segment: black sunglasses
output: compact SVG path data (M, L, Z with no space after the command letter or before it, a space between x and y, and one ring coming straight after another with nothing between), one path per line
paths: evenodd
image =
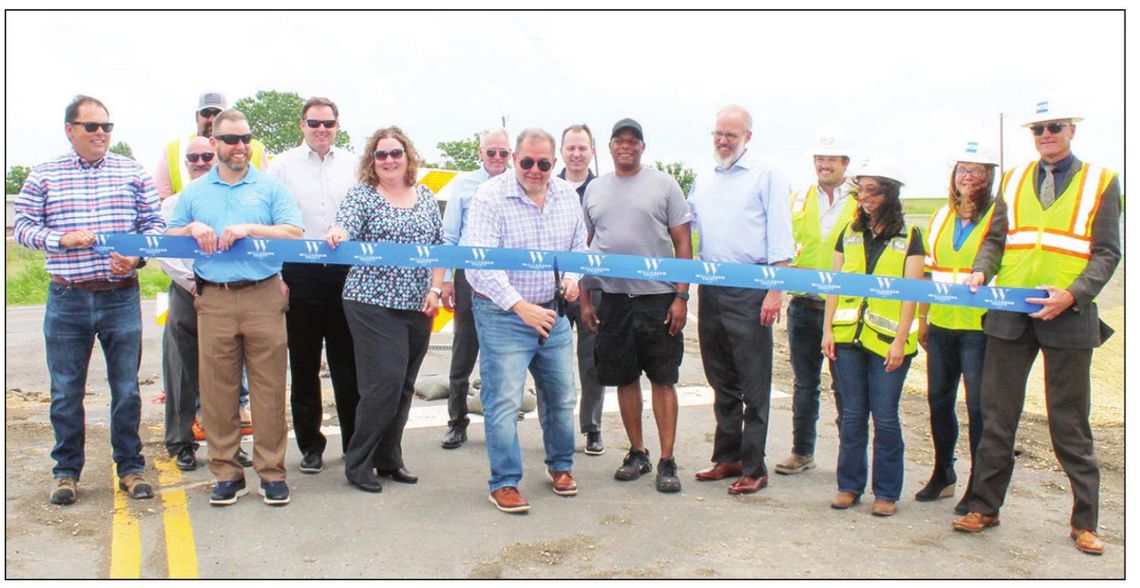
M547 159L541 159L536 161L534 158L526 157L518 161L518 166L524 170L529 170L537 164L540 171L545 172L550 171L553 166L553 162Z
M250 143L252 139L252 135L248 133L243 135L232 134L218 135L215 138L223 142L228 145L235 145L239 142L246 144Z
M505 158L510 155L510 151L506 149L494 149L492 148L485 151L487 157L495 157L497 153L499 158Z
M306 119L305 121L306 125L310 128L315 129L323 125L326 129L330 129L334 128L337 124L337 120L326 120Z
M214 157L214 153L211 152L201 153L202 154L194 153L190 153L186 154L186 159L191 163L197 163L200 158L203 163L209 163Z
M87 133L94 133L96 130L101 128L106 133L111 132L115 124L110 122L102 123L72 121L71 125L81 125Z
M205 118L215 117L221 113L221 109L215 108L207 108L199 111L199 115Z
M396 148L389 151L377 150L373 152L373 157L378 161L384 161L390 157L394 160L402 158L405 152L402 148Z
M1049 130L1051 134L1059 134L1064 127L1069 126L1070 123L1049 123L1047 124L1033 124L1030 128L1034 136L1039 136L1043 135L1045 129Z

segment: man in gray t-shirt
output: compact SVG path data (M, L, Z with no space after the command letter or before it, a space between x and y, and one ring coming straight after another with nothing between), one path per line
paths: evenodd
M661 453L656 484L660 492L678 492L681 487L673 455L677 416L676 384L683 355L683 329L687 315L688 283L612 278L591 278L582 282L581 309L582 321L591 332L597 333L594 351L600 384L617 386L620 413L632 447L614 477L627 482L652 469L641 431L642 401L640 375L644 371L652 386L654 412L659 434ZM691 215L680 186L669 174L640 166L645 147L642 127L633 119L623 119L614 126L609 146L616 172L599 177L588 186L582 202L591 252L692 259L690 225ZM588 289L602 289L601 304L595 308L589 298Z

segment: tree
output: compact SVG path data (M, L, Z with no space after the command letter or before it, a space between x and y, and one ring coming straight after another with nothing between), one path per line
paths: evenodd
M29 166L13 165L8 168L5 179L6 185L6 194L18 194L31 170Z
M243 97L235 103L233 107L246 114L253 136L265 144L268 154L277 154L301 144L303 136L299 127L300 113L305 101L295 92L258 91L254 97ZM351 142L349 135L343 129L339 129L334 143L337 147L348 148Z
M471 138L437 143L437 147L441 152L444 158L443 163L424 164L428 167L435 167L443 169L450 169L464 171L477 170L480 164L479 155L480 136L476 133Z
M691 168L686 168L679 162L673 162L668 164L664 164L659 161L655 162L656 169L666 172L673 176L681 187L684 194L687 198L691 189L695 176L695 174Z
M129 144L124 141L119 141L110 148L111 152L128 158L134 160L133 152Z

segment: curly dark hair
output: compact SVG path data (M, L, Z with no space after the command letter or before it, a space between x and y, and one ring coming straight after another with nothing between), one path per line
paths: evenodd
M400 142L404 150L407 161L407 169L404 180L407 186L414 186L417 180L420 158L412 142L398 126L390 126L376 131L370 136L365 145L364 152L361 158L358 170L358 180L362 183L374 187L378 185L378 177L375 171L373 154L379 141L385 138L393 138Z
M891 235L901 233L906 227L900 196L901 183L889 178L873 176L867 176L873 178L880 183L885 202L876 211L876 218L872 219L870 215L864 211L862 207L857 207L856 217L852 225L852 230L863 232L869 230L877 223L882 223L884 230L882 234Z

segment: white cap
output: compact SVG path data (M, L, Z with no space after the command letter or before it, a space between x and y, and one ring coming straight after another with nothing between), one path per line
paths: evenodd
M1077 116L1070 110L1062 105L1056 105L1047 100L1043 100L1036 103L1036 106L1033 112L1021 126L1025 127L1029 127L1034 124L1049 121L1067 121L1072 123L1076 123L1083 120L1083 117Z
M999 164L998 159L994 153L976 141L968 141L963 149L953 155L951 161L958 163L975 163L995 166Z
M812 155L815 156L838 156L851 157L851 152L850 146L845 134L840 129L833 127L826 127L818 131L816 143Z
M875 158L864 159L853 174L855 178L864 177L874 177L890 179L902 185L905 185L905 178L896 162L887 158L881 157L873 157Z

